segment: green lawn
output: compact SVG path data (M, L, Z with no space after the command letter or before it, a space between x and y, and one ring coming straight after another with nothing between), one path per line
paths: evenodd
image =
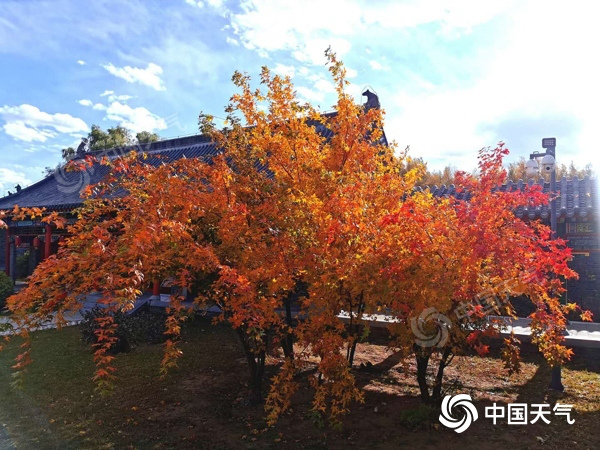
M169 416L176 422L199 405L197 399L191 402L197 371L211 370L211 351L222 345L224 355L231 355L230 350L237 350L237 343L227 329L212 326L207 321L186 328L183 346L185 353L182 361L185 371L176 370L165 380L159 379L159 369L163 350L161 345L142 346L127 354L118 355L116 363L118 377L113 396L101 397L95 393L91 379L94 369L90 348L81 342L79 330L75 327L34 333L32 356L34 362L28 369L23 390L15 390L9 386L12 379L11 360L16 353L17 338L10 342L7 349L0 354L0 448L5 448L8 442L17 443L19 448L120 448L134 442L138 448L152 447L156 442L161 447L174 445L187 436L169 435ZM239 373L239 360L227 367L226 361L221 360L219 370L226 374Z
M406 373L389 348L361 344L356 362L373 362L372 371L356 371L357 382L366 390L365 404L354 406L341 431L317 426L320 421L310 410L309 393L299 395L291 412L284 415L275 427L266 428L263 409L247 403L245 360L234 333L225 325L212 326L207 319L198 319L184 328L180 367L163 380L157 376L163 348L159 345L143 346L117 357L118 377L113 395L107 398L96 395L91 379L94 369L90 349L81 342L78 328L34 332L33 359L22 390L11 389L12 373L10 367L18 343L15 338L0 355L0 448L38 449L43 448L217 448L296 448L317 449L374 448L391 449L409 445L415 448L464 448L527 449L598 448L600 438L600 365L595 357L576 360L564 369L564 380L568 393L559 397L561 402L574 404L576 423L572 426L557 422L550 426L529 425L521 427L493 426L489 420L483 420L483 408L491 403L555 401L557 397L547 393L548 370L535 354L526 355L522 374L509 378L501 369L502 363L494 358L458 357L448 371L448 379L456 390L470 393L477 401L481 419L461 436L440 426L435 419L430 422L419 412L416 385L413 374ZM278 359L270 360L272 370Z

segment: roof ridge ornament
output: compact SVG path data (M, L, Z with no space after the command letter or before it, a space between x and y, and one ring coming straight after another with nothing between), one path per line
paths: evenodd
M89 142L88 138L82 138L81 142L77 148L76 151L76 156L80 157L82 156L89 151Z
M373 87L367 86L362 90L362 96L366 96L367 100L364 106L367 111L373 108L380 109L380 104L378 96L374 91Z

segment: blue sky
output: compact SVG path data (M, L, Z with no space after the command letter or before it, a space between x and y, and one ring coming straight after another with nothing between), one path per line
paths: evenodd
M26 186L41 178L44 167L58 164L62 147L76 146L94 123L105 129L120 123L136 131L151 130L166 138L196 133L200 110L220 117L234 89L229 79L236 68L256 77L262 65L291 76L301 98L330 111L333 105L333 88L324 65L324 50L330 45L346 63L351 83L349 90L359 102L365 85L375 89L386 112L386 135L402 148L410 144L412 156L422 156L434 170L449 164L469 171L476 166L477 149L504 141L511 150L513 159L539 149L542 137L556 136L558 162L592 163L600 169L597 145L600 67L597 58L600 37L596 2L447 0L399 1L170 0L113 0L86 2L71 0L0 0L0 196L17 183Z

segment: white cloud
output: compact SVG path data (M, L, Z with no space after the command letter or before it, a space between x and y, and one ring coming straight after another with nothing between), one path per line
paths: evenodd
M117 100L120 101L126 101L132 98L133 98L133 96L124 94L120 95L109 96L109 101Z
M23 104L19 106L6 106L0 107L0 114L6 123L2 128L6 133L16 139L28 142L37 141L44 142L49 138L56 136L59 133L67 133L86 132L88 128L87 124L81 119L70 115L61 113L51 114L40 111L37 107L27 104Z
M511 10L517 2L513 0L502 2L483 2L476 0L457 0L424 2L415 0L400 2L372 2L360 13L360 18L366 26L376 26L393 29L409 28L431 23L439 23L443 25L446 32L460 31L469 31L473 27L487 22L502 12Z
M324 101L325 97L322 92L319 92L313 89L309 88L305 86L295 86L295 89L298 95L299 99L306 102L315 103L319 104Z
M322 79L315 82L314 87L317 91L325 93L331 93L335 92L335 88L333 84L329 80L323 79Z
M93 104L94 103L90 100L88 99L81 99L76 102L83 106L92 106Z
M144 54L149 58L159 61L165 67L169 67L169 81L174 87L172 94L187 104L190 100L189 92L182 86L199 86L203 89L208 86L215 87L222 87L224 80L222 74L223 67L231 62L229 54L222 51L215 51L206 43L201 40L191 40L187 35L185 39L178 39L174 36L168 36L165 40L154 46L149 47L144 50ZM234 72L231 66L227 65L226 73ZM172 95L168 99L173 100Z
M24 187L32 183L26 176L23 172L21 172L6 168L0 168L0 189L5 190L10 189L14 192L13 187L18 184Z
M403 2L391 1L368 2L340 0L305 0L301 2L283 2L279 0L247 0L241 3L241 12L230 14L231 28L245 47L263 54L281 50L290 51L295 58L304 63L321 64L324 60L323 51L330 46L341 57L350 50L350 42L353 37L360 37L374 29L396 30L410 28L430 23L439 23L447 35L468 32L475 26L486 22L504 11L509 11L515 1L503 2L485 2L474 0L428 1L408 0Z
M279 63L276 63L275 67L272 71L278 75L285 76L294 77L295 73L295 67L293 66L284 65Z
M185 2L189 5L194 6L199 8L203 8L204 7L204 3L202 1L190 0L185 0Z
M82 65L82 66L86 64L86 62L82 60L78 60L77 63L77 64Z
M493 52L482 46L475 62L481 68L474 79L457 86L454 82L460 60L455 56L442 62L435 85L429 82L425 72L407 78L406 82L381 97L382 106L388 110L386 129L387 136L398 141L400 148L410 143L413 154L435 162L432 166L439 169L448 163L469 170L475 167L477 150L504 140L511 151L510 161L539 149L542 137L556 136L558 141L557 160L568 164L572 158L581 167L595 157L595 141L600 93L596 83L600 76L600 68L590 55L595 53L595 44L600 38L593 14L585 14L581 10L547 2L542 9L536 2L523 2L502 20L503 40L495 41ZM473 17L466 15L455 23L468 24L486 17L481 11Z
M335 87L329 80L320 75L315 74L307 77L309 81L312 81L313 83L311 88L304 86L296 86L295 88L301 100L321 104L327 99L334 101L332 96L328 95L335 92Z
M226 36L226 42L230 44L235 46L239 46L239 44L238 40L235 39L230 37L231 36Z
M153 131L166 129L167 127L166 121L162 118L152 113L147 109L143 107L132 108L128 105L118 102L112 102L106 110L106 119L116 121L120 124L136 133L142 131Z
M373 70L383 70L384 68L384 66L382 64L375 60L371 60L370 62L369 60L369 64Z
M231 22L231 28L245 47L264 55L274 51L285 50L292 52L294 57L300 61L315 64L324 63L324 51L330 44L340 55L349 51L350 43L343 37L358 31L351 28L360 22L360 5L336 1L318 2L314 1L292 2L282 2L275 0L249 0L241 3L241 12L229 15Z
M218 9L222 8L224 5L224 4L223 0L206 0L207 3L212 7Z
M159 77L163 73L163 68L153 63L149 63L146 69L128 66L122 67L116 67L111 63L101 66L104 68L110 73L115 76L123 79L131 83L137 83L151 87L157 91L166 91L163 80Z
M36 128L29 127L23 122L18 121L14 122L8 122L2 127L6 134L20 140L27 142L38 141L43 142L50 138L54 137L56 133L46 130L40 130Z
M93 105L93 109L96 110L106 110L107 108L106 106L100 103L97 103Z
M326 59L325 54L325 50L330 47L341 58L351 50L351 44L349 40L345 38L337 37L317 38L319 37L308 37L292 54L298 61L315 65L321 65L325 63Z
M125 94L120 94L122 95L117 94L112 90L105 90L99 97L107 97L108 104L117 101L121 102L129 100L135 97ZM100 110L106 108L103 104L98 103L92 108Z

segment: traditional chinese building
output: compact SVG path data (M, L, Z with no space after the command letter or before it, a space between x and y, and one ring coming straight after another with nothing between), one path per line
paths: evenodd
M71 212L83 203L80 193L85 186L99 182L108 172L108 167L97 164L81 172L67 171L62 167L42 180L13 194L0 199L0 210L12 210L13 206L45 208L49 211L57 211L63 213L72 224L76 219ZM8 230L0 230L0 267L13 278L30 274L36 264L57 251L58 242L66 230L59 230L39 221L8 219ZM94 153L100 157L105 156L112 158L126 154L133 150L146 152L150 158L146 162L157 164L183 158L206 158L216 154L216 145L205 136L198 135L155 142L141 146L131 146L106 150ZM17 268L17 259L29 252L29 261L26 268L28 273L19 275Z
M566 302L575 302L585 309L591 310L594 314L594 321L600 321L600 232L598 220L600 210L598 200L598 187L596 178L572 179L563 178L555 183L558 196L556 200L557 216L557 236L566 239L573 254L573 261L568 265L579 274L579 280L567 280ZM533 208L521 207L515 212L517 216L526 220L541 220L550 226L550 205L544 205ZM435 196L457 196L454 186L432 187L432 191ZM498 188L503 191L512 191L522 189L525 182L521 180L517 182L510 182ZM550 193L550 183L541 179L537 182L545 193ZM533 185L535 180L529 180L526 184Z

